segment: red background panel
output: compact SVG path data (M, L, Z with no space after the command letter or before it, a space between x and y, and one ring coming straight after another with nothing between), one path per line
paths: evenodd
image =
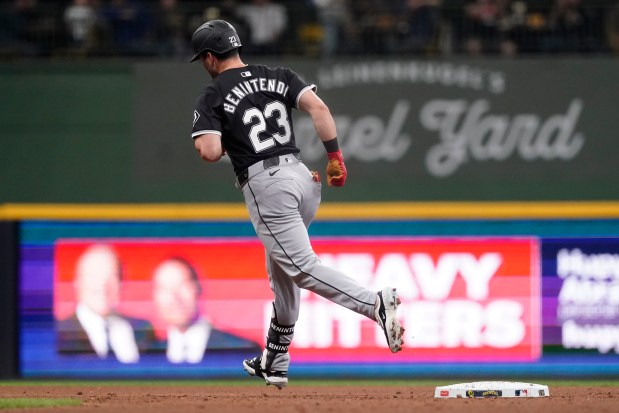
M466 282L460 273L456 276L451 287L446 285L448 296L440 300L427 299L421 292L420 276L409 266L400 281L403 301L402 311L410 311L400 315L407 330L404 351L394 356L384 347L384 338L377 334L375 323L309 293L304 293L293 351L296 360L358 361L369 360L396 362L452 360L458 361L531 360L540 356L539 270L537 260L538 247L536 239L522 238L325 238L313 240L314 250L327 262L347 254L349 259L357 254L372 258L370 267L364 269L370 279L360 277L359 281L376 290L382 287L374 284L376 267L387 254L401 256L405 263L416 253L432 257L433 266L450 254L464 254L477 260L485 254L499 254L502 262L488 283L488 296L483 299L467 298ZM195 267L204 287L200 305L203 313L218 327L260 342L264 340L272 296L264 267L264 250L257 239L189 239L119 239L105 240L117 253L122 263L123 275L121 311L129 315L150 320L161 335L162 329L152 302L151 276L158 263L169 257L183 257ZM484 335L490 329L486 307L497 300L507 300L520 306L523 312L519 320L524 329L522 340L507 348L497 348L485 344L468 347L462 343L452 346L439 343L433 346L419 345L423 340L407 335L417 327L406 323L438 317L429 324L432 329L441 329L441 320L454 299L471 303L466 307L481 308L478 320L482 325L472 325L472 334ZM60 240L55 247L55 278L54 315L59 319L67 317L74 311L75 297L72 284L77 260L88 246L101 240L81 240ZM436 303L437 314L415 314L416 303ZM420 292L415 296L406 295L414 290ZM439 335L449 335L450 331L441 331ZM446 282L437 278L436 283Z

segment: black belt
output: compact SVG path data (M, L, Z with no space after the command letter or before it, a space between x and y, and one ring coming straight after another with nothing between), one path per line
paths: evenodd
M289 155L294 156L297 160L301 161L299 153L294 153L292 154L285 154L276 156L271 158L265 159L262 161L262 165L263 169L261 170L266 170L273 167L280 165L280 156L284 156ZM246 184L249 179L249 167L237 174L237 179L238 185L242 187Z

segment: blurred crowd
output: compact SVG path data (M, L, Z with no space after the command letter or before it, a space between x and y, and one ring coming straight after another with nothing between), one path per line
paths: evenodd
M64 1L0 0L0 58L111 56L185 58L190 54L189 45L191 34L204 21L221 18L234 24L244 43L243 53L258 55L294 55L328 58L345 55L399 55L403 54L430 55L458 54L479 55L493 54L507 56L535 53L619 53L619 0L304 0L230 0L208 1L152 0L70 0Z

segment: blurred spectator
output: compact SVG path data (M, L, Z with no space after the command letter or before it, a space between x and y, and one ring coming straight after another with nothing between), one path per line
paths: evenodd
M517 49L516 44L513 40L512 33L513 26L512 21L512 12L516 11L515 18L520 9L516 8L512 8L512 0L472 0L464 7L464 14L459 31L460 38L463 40L462 46L465 52L474 56L491 53L501 53L507 55L512 55L516 53Z
M606 22L606 30L608 42L611 51L615 53L615 54L619 54L619 3L618 3L608 12Z
M65 53L93 56L149 56L176 57L189 55L189 36L204 21L221 18L231 22L239 33L246 53L290 53L299 55L333 57L362 54L424 53L435 51L445 54L465 52L470 55L497 53L508 55L527 53L568 53L607 52L618 49L616 0L600 0L593 2L578 0L288 0L224 0L203 2L176 0L0 0L0 58L27 57L56 57Z
M35 0L14 0L13 5L6 17L7 27L2 31L6 31L5 37L13 43L12 50L18 55L33 57L38 56L49 56L58 45L61 31L55 15L47 10Z
M499 45L501 54L508 56L516 55L516 53L527 52L538 50L539 36L543 27L543 22L538 22L535 16L530 20L529 7L525 1L518 0L516 1L504 2L503 13L499 28L501 34L500 45Z
M11 56L15 54L17 39L17 27L12 8L7 5L0 4L0 56Z
M97 17L95 8L92 0L73 0L71 4L66 8L63 14L63 19L70 37L70 44L73 48L80 49L84 49L92 38L92 34L96 23Z
M393 51L397 52L414 53L420 53L424 54L436 51L438 34L439 34L440 17L437 0L403 0L402 8L398 15L398 21L396 27L396 34Z
M122 55L149 55L154 54L154 48L152 35L153 25L152 13L138 0L110 0L106 7L103 8L103 15L107 29L112 41L113 52Z
M384 1L376 0L354 0L353 11L360 32L361 53L378 54L385 54L389 52L390 39L395 29L396 17L400 0L388 0Z
M350 50L355 42L354 37L355 37L353 20L350 8L349 0L312 0L317 11L318 19L323 31L322 44L322 55L325 57L330 57L340 53L345 53Z
M591 31L590 21L581 4L581 0L555 0L554 4L550 10L547 19L548 35L543 39L542 51L547 52L571 52L586 51L587 47L587 37Z
M498 8L495 0L473 0L464 8L463 30L464 50L471 55L479 55L485 52L496 51L497 47L498 31Z
M287 11L285 7L279 4L274 3L270 0L251 0L250 4L242 5L237 8L237 16L245 21L249 29L249 38L241 38L244 52L248 54L278 54L282 52L282 43L283 37L288 25L288 20Z
M187 27L187 18L184 12L179 5L178 0L160 0L155 15L156 46L159 55L164 56L179 57L189 55L189 47Z

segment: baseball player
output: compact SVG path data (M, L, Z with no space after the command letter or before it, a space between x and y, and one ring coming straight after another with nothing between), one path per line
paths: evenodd
M293 108L309 113L318 136L325 146L328 160L326 172L328 185L338 187L345 185L347 172L337 139L335 122L327 106L316 94L316 86L307 83L290 69L244 64L239 55L242 44L234 27L224 20L213 20L205 23L194 32L191 41L195 54L190 62L199 60L214 80L198 95L193 116L193 137L196 149L204 161L215 162L227 154L230 158L236 175L236 186L242 191L253 226L266 251L266 268L274 298L270 325L263 352L254 358L243 361L243 367L250 375L263 378L267 384L281 388L287 385L290 359L288 351L299 312L301 287L376 321L383 330L390 350L395 353L402 349L404 331L396 315L399 300L395 288L385 288L377 293L366 289L344 274L322 264L312 249L307 230L317 211L321 198L321 184L319 174L310 171L302 162L295 140L291 112Z

